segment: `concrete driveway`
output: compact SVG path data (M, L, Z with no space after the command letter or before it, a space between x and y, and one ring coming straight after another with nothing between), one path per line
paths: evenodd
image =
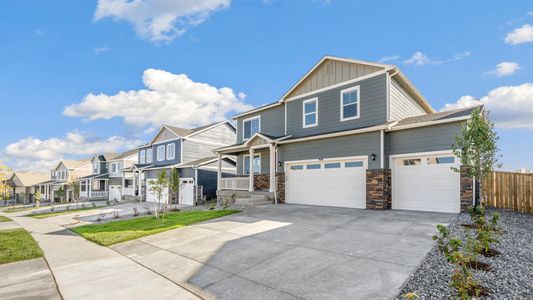
M398 211L377 211L296 205L280 205L264 207L200 224L178 229L116 245L113 249L196 294L204 298L235 299L391 299L397 294L404 281L414 272L434 243L431 238L437 224L447 224L455 215L446 214Z

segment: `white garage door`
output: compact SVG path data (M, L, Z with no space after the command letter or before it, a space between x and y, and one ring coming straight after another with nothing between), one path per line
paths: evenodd
M397 209L440 212L457 213L460 211L460 174L451 169L451 167L459 167L458 159L451 153L444 154L412 156L403 156L392 159L392 208Z
M110 185L109 188L109 200L113 200L120 201L121 199L121 186L119 185Z
M366 208L366 176L367 162L366 157L362 158L359 158L316 161L300 162L288 162L286 165L286 203L359 208Z
M180 185L179 198L180 204L189 205L194 205L194 180L191 178L181 178L180 181ZM158 202L157 194L151 190L152 185L149 179L146 185L147 187L146 202ZM168 202L168 189L162 192L161 203Z

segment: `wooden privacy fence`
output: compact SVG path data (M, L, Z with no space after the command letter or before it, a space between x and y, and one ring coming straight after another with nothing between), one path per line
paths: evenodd
M487 207L510 209L514 211L526 213L533 213L533 174L528 174L508 172L499 172L493 171L482 182L482 195L486 202Z

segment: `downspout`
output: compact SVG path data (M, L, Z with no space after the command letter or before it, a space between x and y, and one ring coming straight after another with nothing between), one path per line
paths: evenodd
M274 159L275 157L274 168L274 185L275 185L274 189L274 193L275 205L279 204L278 203L277 194L277 173L278 163L277 165L278 157L278 150L277 145L274 145L275 152Z
M193 165L194 173L194 203L195 207L198 199L198 186L197 182L198 178L198 167L196 164L194 167ZM178 200L179 202L179 199Z
M384 139L385 134L384 133L384 129L380 130L380 168L383 169L384 169L384 165L385 161L384 162L385 156L384 151L384 147L385 137Z

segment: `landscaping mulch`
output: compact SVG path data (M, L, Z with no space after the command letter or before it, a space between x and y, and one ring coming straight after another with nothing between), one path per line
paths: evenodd
M487 210L487 216L496 211L501 215L499 225L502 230L500 240L493 248L501 253L491 257L479 256L478 261L492 265L492 270L488 272L474 270L474 275L487 290L489 294L481 299L533 299L533 215L501 210ZM422 299L449 299L455 297L453 289L448 286L451 276L452 269L435 245L418 269L405 284L397 299L406 299L402 295L413 291ZM468 214L463 213L453 220L449 226L452 236L465 237L464 231L469 229L462 225L471 223Z

